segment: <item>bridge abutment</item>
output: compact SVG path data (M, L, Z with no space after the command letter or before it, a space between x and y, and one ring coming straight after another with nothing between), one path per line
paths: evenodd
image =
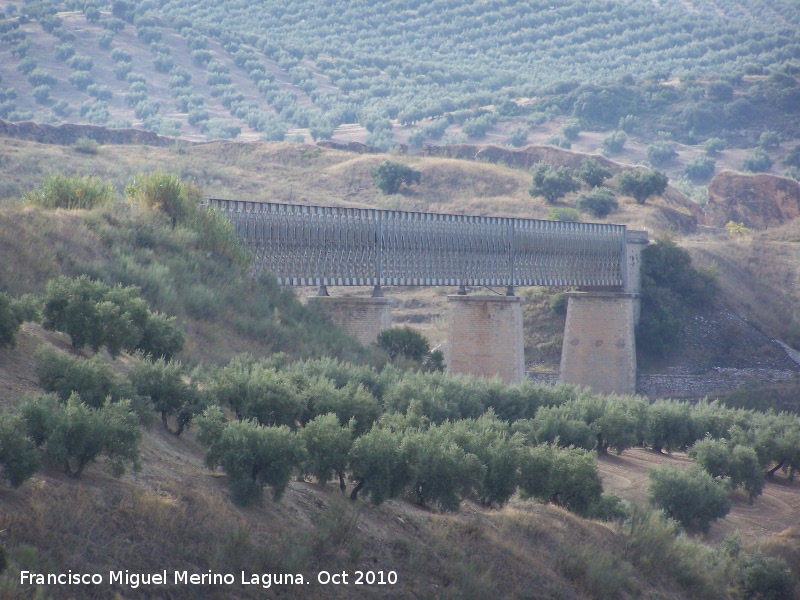
M321 307L330 317L333 322L346 330L364 345L375 343L380 332L391 328L392 324L391 310L399 303L398 299L386 297L347 297L313 296L308 298L309 304Z
M504 383L513 384L521 382L525 376L522 316L522 298L513 296L481 296L449 295L448 338L446 361L448 372L483 377L499 376Z
M634 394L636 390L636 355L634 329L639 295L634 293L616 292L568 292L568 305L559 376L559 382L589 387L594 392L608 394Z

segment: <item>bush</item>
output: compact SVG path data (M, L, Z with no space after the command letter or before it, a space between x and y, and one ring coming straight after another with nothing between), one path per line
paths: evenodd
M596 187L589 192L579 194L576 203L578 208L582 211L586 211L598 218L604 218L619 206L613 192L609 188L603 187Z
M385 194L393 194L397 193L403 184L409 186L420 183L422 172L399 162L386 160L379 165L371 168L370 173L377 187Z
M592 188L601 186L605 180L613 175L610 169L602 165L595 158L587 158L582 162L581 167L578 173L578 177L585 183Z
M265 485L271 485L274 501L280 500L291 478L292 473L300 467L305 460L305 451L301 439L286 426L276 427L262 427L251 421L227 423L222 430L218 440L212 445L205 460L209 467L222 466L225 471L233 500L242 505L248 505L259 498Z
M756 173L769 171L773 164L773 161L766 151L760 148L755 150L753 155L745 158L743 162L743 169L747 171Z
M67 60L67 65L72 69L76 71L91 71L93 67L93 61L91 57L84 55L79 55L75 54Z
M671 143L667 141L661 141L648 146L647 151L648 160L655 166L660 166L678 156Z
M94 176L70 176L59 174L50 174L45 177L40 189L27 193L25 198L28 202L45 208L82 209L91 209L106 204L112 200L117 192L112 185Z
M394 328L382 331L378 334L377 345L387 351L392 360L400 356L416 361L420 361L430 352L430 346L428 341L424 336L407 326L399 328Z
M698 529L704 533L708 531L712 522L727 515L731 507L726 486L698 467L690 467L684 474L672 467L662 467L657 469L649 469L648 474L650 481L648 498L651 504L663 510L669 517L674 519L687 528Z
M13 487L18 487L34 474L40 467L39 454L35 444L26 434L25 424L21 416L4 411L0 413L0 472L5 480Z
M634 115L627 115L620 118L618 125L619 129L624 132L630 134L639 126L639 119Z
M81 137L76 140L72 147L76 151L83 154L96 155L98 152L99 144L94 140L90 138L85 137Z
M56 416L56 421L45 448L48 460L61 466L67 474L73 477L80 477L85 467L104 455L109 469L114 476L124 475L128 461L138 470L140 466L138 444L141 437L141 431L138 426L138 417L131 409L127 400L97 408L91 408L85 405L77 394L73 394Z
M348 455L352 446L355 423L352 419L346 426L341 426L337 415L330 413L315 417L301 430L300 435L306 449L307 459L304 470L315 478L320 485L329 481L332 475L337 475L342 493L346 491L346 486L344 476L346 471Z
M715 169L715 160L708 156L703 157L699 157L689 162L685 168L685 172L688 177L695 179L703 179L711 177Z
M613 153L621 152L627 140L627 136L625 131L615 131L604 138L601 145L610 152Z
M790 569L783 559L763 555L760 551L756 551L753 555L745 557L739 565L735 578L746 598L779 599L792 597L795 586L795 580Z
M715 156L721 152L725 149L725 141L718 137L708 138L704 144L704 150L706 154L711 157Z
M86 91L89 85L93 84L94 81L90 73L86 71L77 71L68 76L68 80L75 88L81 91Z
M596 458L590 452L573 448L561 449L547 444L528 449L523 456L520 468L520 490L526 494L546 502L552 502L580 515L587 515L595 504L601 501L602 493L602 482L598 471Z
M4 293L0 292L0 347L15 347L15 336L24 321L35 319L38 315L32 299L26 297L17 301Z
M666 175L659 171L636 169L621 172L617 177L618 189L620 193L631 196L640 204L644 203L649 196L662 194L666 190L668 179Z
M780 137L778 133L774 131L765 131L760 134L758 146L764 150L772 148L776 148L780 146Z
M581 222L581 216L579 211L573 208L562 207L558 207L552 209L548 214L548 218L549 220L565 222Z
M29 73L27 78L31 86L35 88L36 87L44 85L54 86L57 82L56 78L46 71L41 69L36 68L31 72Z
M507 138L508 144L512 146L517 148L522 147L526 145L528 141L528 130L521 127L517 127L510 132ZM421 145L421 141L416 145Z
M580 185L573 175L572 171L566 167L553 168L544 163L538 163L531 168L532 180L532 185L529 191L531 196L543 196L547 202L551 204L568 193L578 190Z
M580 132L582 128L582 122L578 119L568 119L564 124L561 129L562 133L567 140L573 141L577 140Z

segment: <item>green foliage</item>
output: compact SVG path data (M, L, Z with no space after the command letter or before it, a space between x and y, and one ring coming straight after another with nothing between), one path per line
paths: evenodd
M711 177L716 167L714 159L709 156L699 157L687 163L684 170L687 176L694 179L705 179Z
M45 449L48 460L62 467L67 474L74 477L80 477L85 467L103 456L110 471L116 477L124 474L128 462L132 463L135 469L139 469L139 454L138 445L141 435L137 415L130 409L130 402L126 400L96 408L87 407L77 394L73 394L59 411L52 431L46 443Z
M671 143L667 141L661 141L648 146L647 151L648 160L655 166L660 166L678 156Z
M31 298L26 297L16 300L4 293L0 292L0 348L5 347L15 347L16 339L16 334L24 321L37 319L38 313L34 302Z
M35 369L39 384L45 391L56 393L63 403L74 393L79 394L85 404L96 409L102 407L108 399L114 402L134 398L134 390L124 377L114 375L109 365L98 356L88 360L71 356L63 352L42 346L37 353L37 363Z
M403 444L412 448L410 452L416 456L411 481L417 503L422 506L436 504L444 510L457 511L462 497L466 496L472 489L478 486L485 476L486 468L474 454L468 453L456 443L448 428L432 427L423 432L411 432L404 436Z
M746 157L743 161L743 169L747 171L756 173L769 171L773 164L773 161L767 152L760 148L757 148L751 156Z
M531 168L532 180L532 185L529 191L530 195L535 197L540 196L544 197L547 202L552 204L564 196L568 193L578 190L580 186L579 182L574 178L571 170L566 167L553 168L544 163L538 163Z
M577 207L582 211L588 212L598 218L604 218L619 206L612 190L605 187L596 187L588 192L579 194L576 203Z
M421 180L421 171L414 169L402 163L395 161L385 160L381 164L371 168L370 173L376 185L383 193L388 195L397 193L403 184L410 186L414 184L419 184Z
M605 149L612 153L616 153L621 152L627 140L627 135L624 130L619 130L611 133L602 139L602 144Z
M782 160L782 163L787 166L800 168L800 144L796 145L785 154Z
M654 505L664 510L666 514L688 528L696 528L704 533L708 531L712 522L727 515L731 507L726 486L698 467L691 467L682 473L673 467L662 467L657 469L649 469L648 474L650 480L649 493L649 501Z
M163 425L169 432L168 418L174 415L178 416L178 427L174 434L179 435L195 415L199 414L204 408L199 401L199 392L195 386L185 381L185 373L180 362L166 360L160 358L152 362L148 361L141 361L130 371L129 376L132 384L138 395L152 402L153 408L160 414Z
M765 481L764 474L755 451L751 448L740 445L733 445L725 439L706 438L698 441L690 448L689 453L703 469L715 478L729 478L732 489L742 487L748 494L751 504L756 497L762 493Z
M98 152L99 144L94 140L90 138L84 137L79 138L73 143L72 148L76 151L83 154L92 155L96 155Z
M6 411L0 411L0 475L13 487L18 487L34 474L40 467L39 453L34 442L26 434L26 428L23 418L18 414L13 414Z
M337 475L342 492L346 491L345 477L348 461L348 456L353 443L353 436L356 422L352 419L346 426L340 426L340 418L335 414L329 413L320 415L309 421L299 434L307 452L307 459L304 470L315 478L320 485L329 481L332 475Z
M647 410L643 433L644 443L656 452L678 450L684 448L690 443L689 418L689 407L684 403L660 400L651 405Z
M384 330L380 332L377 339L377 345L388 353L391 360L393 360L400 356L416 361L421 361L430 351L430 346L428 341L422 334L407 326Z
M577 140L580 132L582 128L582 124L580 119L568 119L564 124L561 129L562 133L567 140L573 141Z
M612 176L611 170L603 165L597 160L593 158L588 158L581 162L581 167L578 173L578 177L591 188L597 187L602 185L604 181Z
M115 197L116 191L112 185L95 176L70 176L59 174L48 174L44 179L40 188L26 194L25 199L29 203L50 209L60 208L65 209L90 209L107 204Z
M618 125L618 129L630 135L639 125L639 118L634 115L627 115L620 118Z
M305 459L305 449L301 439L286 426L274 427L261 426L252 421L234 421L225 425L218 440L212 446L205 460L209 466L221 465L226 473L233 500L242 505L248 505L259 498L265 485L271 486L274 501L280 500L295 470Z
M517 127L508 134L507 139L508 144L516 148L522 147L526 145L528 141L528 129L521 127Z
M561 449L550 445L541 445L527 450L522 459L520 469L520 490L526 494L546 502L552 502L580 515L587 515L595 504L601 501L602 493L602 484L597 467L596 458L587 451L574 448Z
M744 557L740 564L734 579L740 586L745 598L753 598L778 600L784 598L792 598L795 586L795 580L790 569L783 559L766 556L757 550L753 555Z
M664 173L657 171L637 169L624 171L617 176L618 191L622 194L632 196L639 204L643 204L647 198L653 195L661 195L666 189L668 178Z
M414 475L415 449L409 444L403 444L403 433L376 426L354 441L349 457L350 477L356 484L351 493L351 499L356 499L360 491L369 496L371 501L377 505L388 499L397 497L412 480Z
M566 207L555 207L549 212L547 218L550 220L564 222L581 222L581 217L580 213L577 209Z
M713 157L717 155L725 149L725 144L724 140L718 137L712 137L705 141L703 148L707 156Z
M110 288L101 282L82 276L72 279L62 276L47 283L43 300L43 326L47 329L66 332L71 337L73 346L79 348L88 345L96 352L103 345L114 358L122 351L139 349L155 358L162 356L168 359L183 347L183 335L174 324L174 320L150 313L147 303L141 298L139 288L132 286Z
M765 131L760 134L758 142L759 147L765 150L770 149L774 149L780 146L780 136L777 132L773 131Z
M680 339L681 319L688 309L709 307L713 304L718 289L713 272L692 267L690 254L665 237L661 238L643 250L641 267L642 287L642 306L640 322L636 332L637 350L652 356L665 355L676 347Z

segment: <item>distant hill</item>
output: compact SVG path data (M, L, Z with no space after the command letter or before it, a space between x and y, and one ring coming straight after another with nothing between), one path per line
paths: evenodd
M385 149L406 142L415 153L426 143L476 142L519 145L542 142L565 146L574 141L560 129L568 118L579 119L579 130L602 132L593 149L603 149L603 136L623 126L632 144L670 138L685 144L700 144L712 137L724 138L728 147L754 148L765 131L781 132L778 145L765 148L776 159L800 132L800 10L793 1L629 0L624 2L553 0L519 3L430 1L337 4L319 0L286 3L270 0L244 5L228 2L117 2L80 5L67 2L6 3L0 24L0 119L46 123L90 123L116 128L132 127L193 140L229 138L304 141L323 138L362 142Z

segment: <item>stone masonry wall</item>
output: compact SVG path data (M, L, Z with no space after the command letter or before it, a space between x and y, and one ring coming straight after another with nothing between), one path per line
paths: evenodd
M308 298L309 303L320 306L329 314L332 321L346 330L361 343L366 345L376 343L379 332L391 328L392 324L391 309L399 302L393 298L312 296Z
M634 328L634 294L603 292L570 292L568 296L568 306L559 378L560 382L588 387L598 393L634 394L636 390L636 362Z
M499 376L502 381L511 384L521 382L525 376L522 318L522 298L503 296L472 296L452 295L448 297L449 311L449 328L446 358L448 372L472 375L478 377L490 377Z

